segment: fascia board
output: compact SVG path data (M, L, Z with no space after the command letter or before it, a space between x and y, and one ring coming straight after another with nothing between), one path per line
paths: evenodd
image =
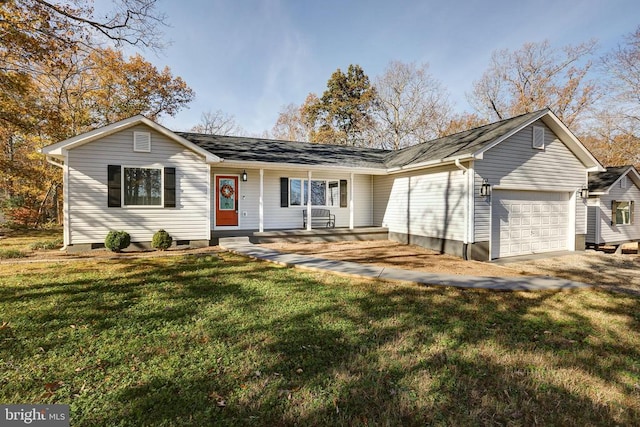
M195 152L205 158L207 162L212 163L220 162L220 158L179 136L170 130L159 124L141 115L138 115L76 136L68 139L42 148L39 151L44 154L59 158L63 158L63 150L70 150L99 139L140 124L144 124L159 133Z
M386 169L367 168L348 166L314 165L287 163L261 162L234 160L229 160L222 158L219 167L231 166L239 168L252 169L292 170L302 170L306 171L310 170L315 171L332 171L351 172L363 174L378 175L386 175L387 173Z
M558 135L561 139L568 147L587 167L589 171L593 171L604 172L606 169L564 124L553 112L549 111L542 119L547 126ZM562 138L563 134L567 139Z
M387 169L387 174L395 174L418 169L424 169L442 166L446 165L453 164L457 161L469 161L480 158L473 155L465 155L467 156L453 157L431 161L414 164L405 166L397 167Z

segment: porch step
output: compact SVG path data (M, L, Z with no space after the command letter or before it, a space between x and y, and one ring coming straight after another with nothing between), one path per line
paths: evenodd
M223 242L240 244L245 243L252 243L256 244L265 243L290 242L326 242L349 241L378 240L388 240L389 232L387 228L381 227L361 227L353 229L341 228L326 228L307 230L298 229L294 230L272 230L261 232L254 230L223 230L225 231L212 230L210 244L213 245L223 245Z
M219 238L219 244L220 246L224 246L226 244L248 244L250 243L249 238L248 236L239 236L237 237L223 237Z
M292 230L257 232L249 238L251 243L275 243L284 241L289 242L322 242L345 241L382 240L388 240L388 229L381 227L363 227L354 229L342 228L329 228L306 230Z

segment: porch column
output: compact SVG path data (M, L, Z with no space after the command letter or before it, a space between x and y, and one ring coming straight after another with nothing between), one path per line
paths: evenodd
M310 170L308 171L307 190L307 219L306 230L310 230L312 229L311 224L312 223L311 216L311 187L312 171Z
M261 168L259 171L259 232L264 232L264 181L264 169Z
M349 229L354 229L354 187L355 189L354 182L354 174L353 171L350 175L350 181L349 202L349 212L350 216L349 223Z

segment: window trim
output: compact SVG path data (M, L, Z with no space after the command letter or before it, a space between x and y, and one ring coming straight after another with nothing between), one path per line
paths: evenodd
M121 208L134 208L157 209L161 209L165 208L164 203L165 178L164 167L160 166L137 166L121 165ZM125 195L126 191L125 182L125 168L134 169L145 169L160 170L160 203L156 205L131 205L125 203Z
M343 206L342 190L345 189L344 198L346 199L346 193L348 186L346 179L334 178L312 178L311 181L324 182L325 186L325 197L324 204L319 205L311 203L311 207L339 208L346 208L348 205ZM287 177L288 182L287 186L288 198L287 196L288 206L282 206L282 202L280 207L298 208L307 206L306 201L307 201L306 194L308 187L307 183L309 178L295 177ZM300 181L301 189L301 204L293 204L291 197L292 193L291 188L292 181ZM338 198L335 205L329 205L330 197L329 184L331 183L337 183L338 191Z
M634 214L635 204L633 200L612 200L611 225L618 226L625 226L634 225ZM629 222L623 222L619 223L617 219L618 219L618 210L622 204L626 204L628 211L628 215L621 215Z

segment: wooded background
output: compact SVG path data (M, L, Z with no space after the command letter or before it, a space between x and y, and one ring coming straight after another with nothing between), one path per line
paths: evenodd
M283 107L273 128L256 137L373 147L396 150L498 120L549 107L605 165L640 164L640 26L633 34L621 34L618 46L603 56L598 56L596 39L572 46L552 46L548 41L527 43L517 50L500 50L492 53L489 66L474 82L467 96L473 111L455 113L446 88L429 71L429 65L391 61L382 75L370 78L359 65L352 64L344 71L339 68L327 80L327 89L321 94L310 93L301 105L293 103ZM61 171L47 162L37 149L81 133L140 113L153 120L177 113L194 99L195 92L167 67L160 71L139 53L126 58L121 48L132 45L150 53L162 51L166 18L157 8L156 0L113 0L113 10L97 20L90 2L73 3L37 0L0 0L0 209L13 225L34 226L60 222L61 194ZM245 132L233 116L212 106L191 129L195 132L241 135Z

